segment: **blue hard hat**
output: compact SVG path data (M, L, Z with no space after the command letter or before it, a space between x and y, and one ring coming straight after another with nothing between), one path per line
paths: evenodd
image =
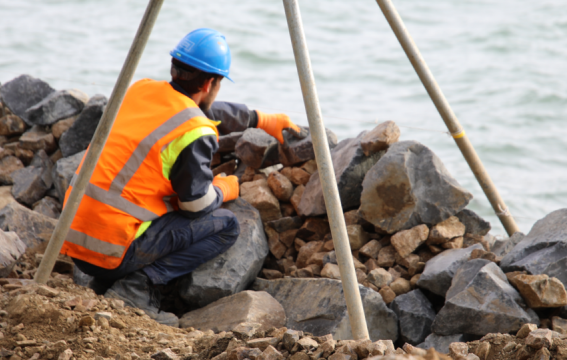
M205 72L221 75L232 81L233 81L229 76L229 70L231 62L231 56L229 47L224 36L219 32L215 30L206 28L201 28L193 31L186 35L170 53L171 56L184 63Z

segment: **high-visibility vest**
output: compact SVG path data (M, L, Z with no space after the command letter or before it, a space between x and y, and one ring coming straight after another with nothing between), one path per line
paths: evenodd
M175 194L162 162L162 151L179 137L189 138L189 143L203 136L216 134L218 140L217 122L207 119L192 99L176 91L168 82L143 79L132 85L127 92L105 145L75 216L61 251L62 253L106 269L113 269L119 266L132 241L155 219L178 208ZM204 202L211 203L210 199L198 199L193 206L198 206ZM212 186L206 196L217 198ZM73 180L65 197L65 203L73 185ZM74 179L82 166L81 162Z

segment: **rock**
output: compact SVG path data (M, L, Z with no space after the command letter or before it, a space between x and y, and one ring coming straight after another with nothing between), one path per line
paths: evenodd
M557 316L553 316L551 319L552 329L556 332L562 335L563 335L567 334L567 320Z
M460 222L456 216L450 216L450 217L432 227L427 240L428 245L444 244L454 238L461 237L465 234L465 225Z
M265 269L266 268L262 269L262 273L265 278L269 280L281 278L283 278L283 275L279 270Z
M295 167L291 169L290 177L289 179L293 184L298 185L306 185L310 179L311 175L304 170L300 168Z
M364 153L367 157L382 150L386 150L390 145L398 141L400 135L400 131L397 125L392 121L387 121L380 124L363 136L361 140L361 146Z
M348 237L351 249L354 250L358 250L364 246L369 240L369 236L367 232L364 231L361 225L347 225L347 231Z
M65 193L79 165L83 158L85 151L82 151L69 157L62 158L56 162L52 170L52 177L55 189L59 195L59 201L63 202L65 195Z
M344 210L356 208L360 205L362 186L362 180L367 172L382 156L385 152L378 152L368 157L364 155L360 144L362 136L366 133L362 132L358 137L346 139L340 142L331 152L332 160L341 203ZM298 214L305 216L316 216L326 214L326 209L318 170L311 175L310 179L306 186L298 208Z
M546 348L550 348L552 343L552 331L548 329L537 329L531 332L530 332L528 336L526 337L525 344L534 349L540 349L544 347Z
M301 227L297 233L297 237L307 241L319 240L323 240L326 235L330 233L330 225L326 219L316 218L308 218Z
M31 161L29 166L33 166L37 167L42 168L42 173L41 178L46 186L51 189L53 182L52 173L53 163L51 159L43 149L39 149L41 150L37 151Z
M96 312L94 316L94 320L97 320L101 318L105 318L108 322L109 321L112 319L112 313L110 312Z
M305 185L301 185L297 186L293 193L291 199L290 197L290 201L293 207L298 215L298 208L303 195L305 189Z
M52 93L35 105L30 107L25 111L25 115L30 123L37 125L51 125L60 120L79 114L85 106L88 100L88 96L84 93L75 89L69 90L61 90Z
M394 247L389 245L389 246L384 247L380 250L378 255L377 262L378 266L383 267L390 267L394 266L395 262L395 259L396 251Z
M431 326L436 315L432 305L428 299L423 294L420 290L417 289L396 297L392 303L391 308L397 315L399 320L400 332L402 340L413 345L417 345L425 341L426 337L431 333Z
M279 233L289 230L298 229L304 224L301 218L297 216L294 217L284 217L277 220L269 221L267 225L271 227Z
M24 207L16 202L12 202L0 210L0 229L7 231L12 231L16 232L27 247L32 247L49 240L57 222L57 220L52 219Z
M359 254L363 255L369 258L376 259L380 250L382 247L381 243L376 240L371 240L359 249Z
M565 225L567 222L567 209L560 209L549 214L542 219L536 222L528 234L506 255L501 260L500 265L504 272L519 271L526 271L532 275L545 274L551 277L555 277L561 281L564 285L567 284L567 272L563 270L567 267L567 228Z
M448 335L462 333L481 335L498 332L503 333L515 332L525 323L538 323L539 319L533 310L527 309L523 300L520 295L508 282L504 273L495 263L480 259L475 259L467 262L457 271L453 279L451 287L448 291L444 307L438 313L432 326L432 331L441 335ZM476 319L472 323L470 319Z
M309 134L303 139L296 138L291 132L284 133L284 145L280 144L278 147L279 161L285 166L292 166L315 158L311 135L308 127L300 127ZM328 144L330 149L336 148L337 143L337 137L330 129L325 129L326 131Z
M382 268L378 268L373 270L368 273L367 278L368 281L379 289L385 286L388 286L393 281L393 277L392 276L389 272Z
M331 279L340 280L340 272L339 268L337 264L330 263L326 263L321 271L321 277Z
M263 291L256 292L252 291L242 291L242 292L220 299L210 304L203 308L187 313L180 318L180 328L191 327L202 331L210 329L216 332L225 331L230 331L239 324L245 322L251 322L263 324L259 330L265 331L271 327L279 328L284 326L286 322L285 312L282 306L270 295Z
M66 349L59 355L58 360L69 360L73 357L73 353L71 349Z
M42 178L44 170L40 167L30 166L16 171L12 173L14 184L12 188L12 194L17 201L31 207L36 202L40 200L45 194L49 188L45 183Z
M263 223L264 222L276 220L282 217L278 199L273 195L266 180L260 179L259 180L243 183L240 187L240 197L246 201L259 211Z
M264 351L270 346L275 350L274 346L278 346L277 345L280 341L280 339L276 337L270 337L268 338L259 338L250 340L246 342L247 346L251 348L257 348L263 351ZM283 313L283 309L282 307L282 311Z
M15 115L7 115L0 118L0 135L11 136L22 134L25 130L26 126L25 122L19 117Z
M270 281L261 279L257 279L253 286L253 290L266 291L282 304L286 312L287 318L286 328L306 331L316 336L332 334L334 339L352 339L352 335L341 284L339 280L323 279L311 279L286 278ZM359 284L360 292L364 309L370 337L374 341L380 339L387 339L396 340L398 333L397 318L393 311L388 308L378 293Z
M391 243L394 247L399 255L404 258L415 251L420 245L424 243L430 233L428 226L423 224L414 227L408 230L399 231L391 237Z
M298 331L290 329L284 333L282 338L282 342L285 348L289 351L291 351L295 345L299 340L303 333L302 331Z
M516 337L520 339L524 339L525 338L529 335L529 333L537 329L539 327L535 324L525 323L527 324L522 325L519 331L517 332Z
M155 360L178 360L179 356L174 353L169 347L151 355L151 358Z
M367 173L362 184L361 205L359 209L360 215L379 229L390 234L422 224L433 225L439 223L462 210L470 201L472 195L458 184L445 168L441 161L430 149L415 141L403 141L391 145L388 151Z
M407 293L411 290L411 286L409 281L401 277L399 278L394 280L389 286L396 295L397 296Z
M219 299L239 292L247 288L254 280L261 269L269 250L267 242L259 212L244 200L240 198L234 201L224 204L223 207L233 212L236 216L240 225L240 234L235 244L222 254L200 266L190 274L184 277L180 283L179 290L181 298L192 306L203 307Z
M51 197L45 196L44 198L33 204L33 210L48 217L55 219L59 218L61 210L61 206L58 201Z
M112 327L120 330L126 328L126 324L122 321L120 319L112 317L109 321L109 325Z
M25 111L32 106L38 103L51 94L56 91L47 84L47 83L39 79L34 78L29 75L24 74L4 84L0 88L0 97L5 106L14 114L20 117L29 125L33 125L25 115Z
M284 359L283 355L272 346L268 345L261 355L259 359L260 360L282 360Z
M465 232L470 234L483 236L487 234L491 229L490 223L486 221L477 214L471 210L467 209L464 209L455 215L459 220L459 221L465 225Z
M301 350L310 351L312 351L318 348L319 344L314 340L308 337L304 337L298 341L296 342L301 346L299 346Z
M4 278L8 276L12 270L13 267L18 260L24 253L26 249L26 245L21 241L18 235L14 232L5 232L0 229L0 278Z
M0 160L0 185L13 185L13 180L11 175L17 170L25 168L21 160L14 156L6 156Z
M253 128L248 128L243 133L239 140L236 142L235 151L237 157L246 165L252 168L257 169L267 165L267 161L271 153L275 151L278 143L276 139L261 129Z
M44 285L39 285L37 288L36 293L40 295L45 296L49 298L52 298L58 296L60 293L60 291L52 288L48 286Z
M473 250L478 249L482 249L482 245L476 244L468 248L447 250L443 252L426 262L425 268L421 276L417 282L417 286L430 291L433 293L444 297L451 285L452 278L457 270L467 261L468 261Z
M59 140L59 146L62 152L64 158L68 157L84 150L87 148L94 134L107 103L106 96L97 94L91 97L78 117L70 128L66 132L62 134Z
M55 139L59 140L62 134L68 130L74 123L78 117L79 116L73 116L59 121L52 125L51 130L53 135Z
M418 345L419 348L426 349L435 348L438 352L447 354L449 351L449 347L451 343L458 342L462 342L466 340L462 334L457 334L445 336L439 335L433 333L426 337L424 342Z
M297 258L296 264L299 270L307 266L307 262L311 257L314 254L320 251L324 243L321 241L313 241L307 243L299 249L299 252Z
M219 143L218 141L219 147L218 152L221 153L227 153L234 152L236 145L236 144L243 134L243 132L232 132L232 133L225 135L219 136Z
M510 283L515 287L516 287L530 308L540 308L559 307L567 305L567 293L563 284L556 278L551 278L545 274L537 275L532 275L520 274L509 279Z
M283 243L279 241L279 236L277 233L268 237L268 244L270 251L274 256L278 260L282 258L287 250L287 248Z
M515 232L512 236L508 238L496 239L490 250L497 256L503 257L511 251L525 236L522 232Z
M280 173L275 171L268 176L267 183L276 198L281 201L289 201L293 193L293 186L289 179Z
M11 193L11 186L0 186L0 210L10 203L16 201L13 197Z

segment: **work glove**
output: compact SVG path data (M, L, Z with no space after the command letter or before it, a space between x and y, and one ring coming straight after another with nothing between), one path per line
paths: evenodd
M224 177L219 174L213 178L212 184L220 189L223 194L223 202L231 201L237 199L239 195L239 182L237 177L233 175L228 176Z
M291 121L289 117L285 114L266 114L260 111L256 110L258 117L258 123L257 128L263 129L265 132L274 137L283 145L284 141L282 130L287 129L292 129L297 134L301 133L301 129Z

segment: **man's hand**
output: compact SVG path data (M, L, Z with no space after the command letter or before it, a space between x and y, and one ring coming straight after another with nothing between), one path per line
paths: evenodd
M223 194L223 202L231 201L237 199L239 195L239 182L237 177L233 175L222 177L220 176L222 175L218 175L213 178L212 184L220 189Z
M264 130L267 133L274 137L282 144L284 143L283 135L282 134L282 130L292 128L296 133L300 134L301 130L298 126L294 124L286 114L266 114L260 111L256 110L258 117L258 123L257 127Z

